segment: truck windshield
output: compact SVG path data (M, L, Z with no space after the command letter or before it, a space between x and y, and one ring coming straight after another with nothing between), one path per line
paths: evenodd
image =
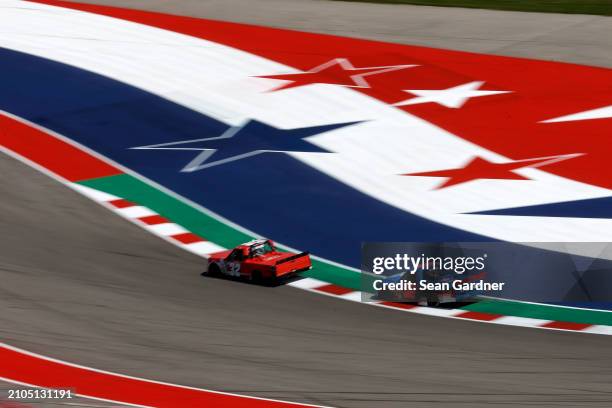
M274 252L274 248L270 244L269 242L265 242L265 243L252 247L251 251L251 255L254 256L260 256L270 252Z

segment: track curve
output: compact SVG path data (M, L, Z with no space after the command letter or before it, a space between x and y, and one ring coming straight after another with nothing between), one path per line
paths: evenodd
M0 186L3 236L0 263L0 335L10 343L24 349L92 367L174 383L272 398L343 407L455 406L459 404L476 407L499 403L521 406L610 406L611 354L608 337L537 331L397 313L306 293L289 287L266 288L242 283L199 277L203 261L139 229L45 176L6 156L0 156L0 172L4 177Z
M315 295L287 287L267 288L198 276L202 268L201 259L181 251L114 216L110 212L8 157L0 158L0 170L5 177L1 186L3 239L0 333L9 343L25 349L83 365L157 380L238 393L341 407L404 406L409 402L417 406L439 406L462 403L480 407L495 401L519 405L558 406L579 401L594 406L609 406L610 352L608 337L493 326L403 314Z

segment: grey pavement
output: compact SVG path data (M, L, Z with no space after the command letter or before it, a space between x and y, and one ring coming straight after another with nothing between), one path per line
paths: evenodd
M102 0L84 0L80 2L111 5L184 15L354 37L475 52L559 61L607 67L612 67L612 17L601 16L519 12L403 5L342 2L323 0Z

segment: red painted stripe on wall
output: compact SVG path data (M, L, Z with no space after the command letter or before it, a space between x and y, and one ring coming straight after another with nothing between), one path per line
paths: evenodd
M419 306L409 303L391 302L389 301L383 301L379 304L389 307L408 310L415 308Z
M353 289L347 288L340 286L332 284L329 284L322 286L313 289L315 290L326 293L340 296L346 294L350 293L354 291Z
M109 202L113 207L118 208L126 208L130 207L135 206L135 204L131 202L124 199L117 199Z
M171 236L171 238L172 238L184 244L188 244L198 242L205 241L204 239L192 233L188 232Z
M457 315L454 317L473 320L488 321L492 321L498 319L498 318L503 317L503 315L497 314L493 314L489 313L472 311L468 311Z
M172 222L167 219L159 215L150 215L152 216L147 216L139 218L137 219L140 221L148 225L155 225L167 223Z
M0 113L0 145L37 164L65 179L73 182L81 180L121 174L122 171L95 157L47 133L4 114Z
M566 330L580 331L592 326L591 324L576 323L568 322L556 321L552 321L541 326L541 327Z
M80 395L107 400L161 408L192 407L239 408L243 407L254 408L272 407L293 408L312 406L308 405L256 398L185 387L125 376L96 370L63 362L32 354L0 344L0 377L12 381L48 388L70 388Z

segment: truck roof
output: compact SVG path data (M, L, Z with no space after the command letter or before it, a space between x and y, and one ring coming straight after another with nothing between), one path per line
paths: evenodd
M248 242L242 244L239 246L245 246L250 247L256 245L261 245L270 240L266 239L255 239Z

